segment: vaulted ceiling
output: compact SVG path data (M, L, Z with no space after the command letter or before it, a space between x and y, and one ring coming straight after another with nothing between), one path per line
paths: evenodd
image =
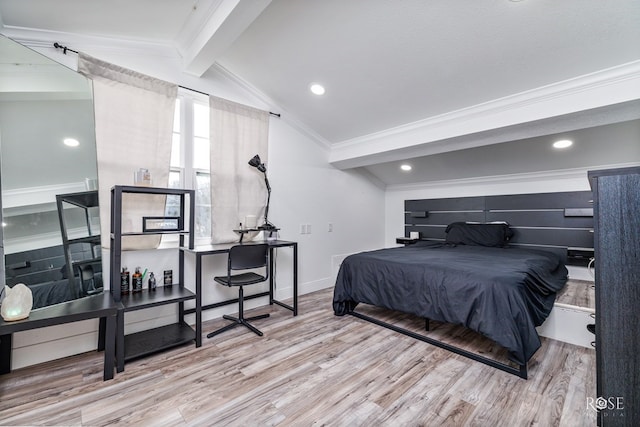
M509 149L512 155L539 159L533 167L539 170L559 168L557 161L546 164L540 146L559 134L575 133L587 139L584 129L616 130L637 139L640 129L640 15L640 1L565 0L561 2L550 0L435 0L333 0L311 1L289 0L200 0L180 1L158 0L29 0L0 0L0 24L5 30L29 28L56 32L151 42L171 47L183 58L184 72L201 76L211 67L224 70L293 120L330 149L330 160L338 167L365 167L387 185L441 179L447 174L433 175L434 165L441 161L465 164L465 159L488 159L475 173L509 173L510 169L491 163L496 146L516 142ZM603 143L585 142L588 153L575 156L577 167L591 164L607 150ZM408 160L421 172L410 178L397 172L398 162ZM640 162L640 150L619 150L626 160ZM308 87L315 82L326 86L324 96L313 95ZM620 129L608 125L625 122Z

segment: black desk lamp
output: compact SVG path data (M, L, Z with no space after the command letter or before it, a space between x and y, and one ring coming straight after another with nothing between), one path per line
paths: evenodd
M266 171L266 166L261 160L258 154L257 154L247 163L251 166L256 168L264 174L265 184L268 192L267 203L265 209L264 224L258 227L259 230L271 231L277 231L278 229L273 224L268 221L268 214L270 201L271 189L267 176Z

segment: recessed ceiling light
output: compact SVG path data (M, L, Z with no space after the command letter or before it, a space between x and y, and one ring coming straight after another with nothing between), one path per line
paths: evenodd
M67 146L71 147L75 147L79 146L79 142L77 139L71 138L65 138L63 141L63 143Z
M554 142L553 145L554 148L559 149L563 149L572 146L573 142L573 141L566 139L562 139L564 140L559 140Z
M310 87L311 92L316 95L324 95L325 93L325 88L321 85L317 83L313 83Z
M403 164L400 166L401 170L406 171L410 171L412 170L412 166L408 164Z

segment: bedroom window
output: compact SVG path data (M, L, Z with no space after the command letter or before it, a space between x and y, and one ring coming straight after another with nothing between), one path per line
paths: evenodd
M169 187L194 189L196 210L195 215L195 239L209 240L211 236L211 209L209 153L209 111L208 98L188 91L180 90L176 103L170 167ZM173 202L168 200L166 215L174 215L173 208L177 206L177 200Z

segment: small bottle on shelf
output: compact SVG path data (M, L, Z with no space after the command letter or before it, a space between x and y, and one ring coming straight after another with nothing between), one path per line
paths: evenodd
M149 291L155 291L156 289L156 279L153 272L151 272L149 277L148 282Z
M173 283L173 281L172 270L164 270L164 279L163 281L164 287L171 287Z
M143 285L142 280L143 282L142 274L140 270L140 267L136 267L134 274L132 276L132 292L141 292L143 287Z
M120 288L120 292L123 296L129 293L130 276L126 266L122 268L121 277Z

